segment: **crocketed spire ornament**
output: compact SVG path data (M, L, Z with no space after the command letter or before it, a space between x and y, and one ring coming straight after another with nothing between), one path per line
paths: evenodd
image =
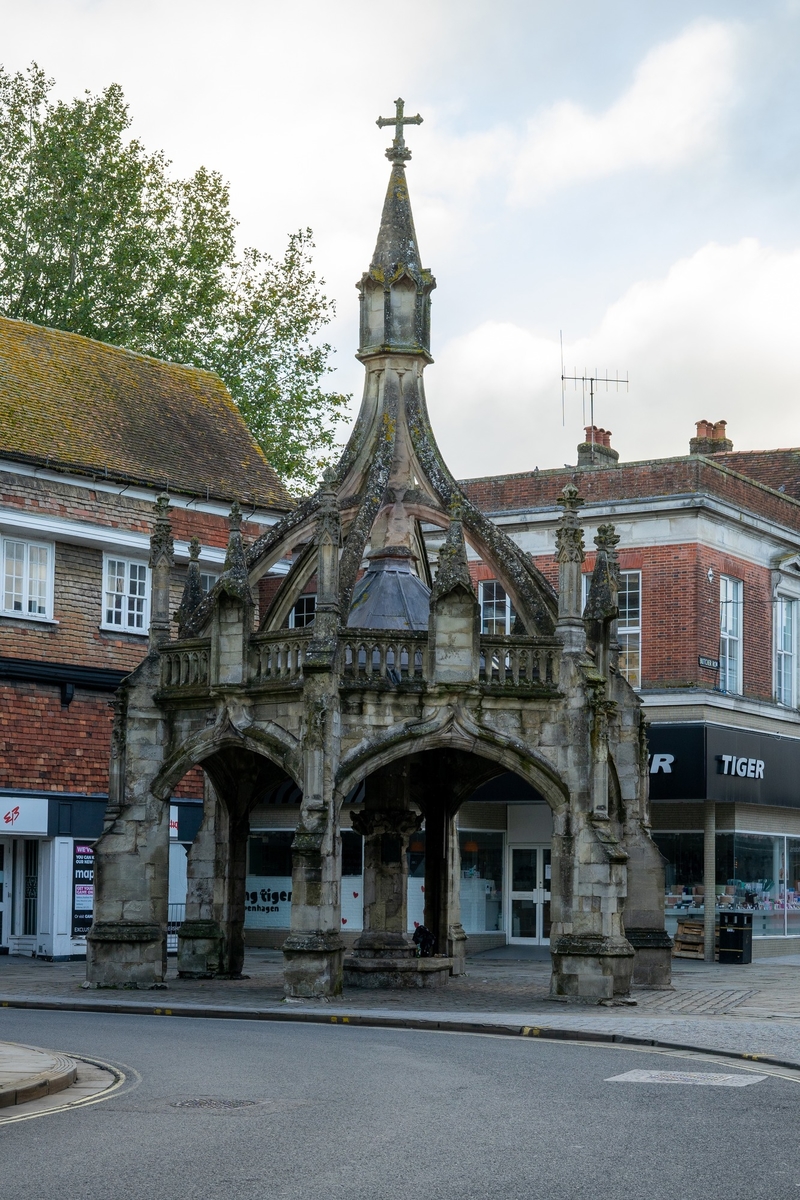
M179 636L185 636L186 627L192 615L203 601L204 595L200 575L199 557L200 553L200 542L198 536L193 536L190 540L189 547L190 559L184 588L180 605L173 616L178 625Z
M584 615L586 621L604 624L614 619L618 614L619 565L616 547L620 539L612 523L599 526L594 540L597 547L597 553Z
M150 540L150 553L149 566L154 569L161 560L168 560L171 566L174 552L174 546L169 515L171 511L169 496L165 493L161 493L156 499L154 525Z
M229 518L229 541L223 571L217 586L219 590L237 598L248 604L254 603L249 584L247 560L241 533L242 518L240 504L235 501L232 505Z
M437 572L431 594L431 604L459 587L472 594L473 590L469 570L462 524L462 506L458 498L454 498L449 507L450 515L450 523L445 540L439 552Z
M585 558L583 532L579 519L578 512L585 502L580 496L576 486L568 483L557 499L557 503L562 506L563 512L556 531L556 558L559 563L576 562L582 563Z

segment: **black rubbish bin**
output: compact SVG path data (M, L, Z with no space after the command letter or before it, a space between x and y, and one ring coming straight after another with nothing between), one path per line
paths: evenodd
M719 963L724 964L750 964L752 960L752 930L753 912L731 911L719 914Z

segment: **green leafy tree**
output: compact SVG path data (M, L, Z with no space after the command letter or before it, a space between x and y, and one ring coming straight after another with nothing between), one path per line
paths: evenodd
M35 65L13 76L0 67L0 311L8 316L67 330L174 361L205 367L220 374L265 454L290 487L300 492L309 489L335 450L335 427L344 417L349 397L325 390L331 347L318 339L335 310L312 266L313 239L310 229L293 233L280 259L250 248L238 254L228 186L218 173L201 167L188 180L173 179L163 153L152 153L128 133L131 121L122 91L116 84L68 103L51 101L52 81Z

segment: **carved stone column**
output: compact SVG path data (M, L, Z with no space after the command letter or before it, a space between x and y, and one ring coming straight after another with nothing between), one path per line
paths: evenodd
M227 811L219 799L210 781L206 778L204 789L204 810L202 823L188 852L187 871L187 890L185 919L178 931L178 975L187 978L206 978L225 973L224 937L221 921L224 885L227 873L225 861L220 861L220 852L227 844Z
M170 611L170 582L171 572L174 565L174 550L171 526L169 519L169 497L163 493L156 500L156 516L150 542L150 556L149 563L152 573L151 602L151 613L149 631L149 650L153 650L170 639L171 618Z
M339 553L341 530L332 473L325 473L316 535L318 591L312 640L307 647L304 664L305 726L303 740L304 777L301 815L293 844L293 878L290 934L284 944L284 988L289 996L304 997L338 995L342 989L342 965L344 950L341 934L341 852L337 808L334 802L334 782L339 759L340 723L338 666L339 578Z
M452 959L450 974L457 975L465 973L466 946L467 937L460 920L460 886L461 860L456 818L439 795L425 806L425 925L436 937L436 952Z
M632 983L656 989L671 989L672 941L665 928L664 893L664 860L650 835L650 818L648 752L643 712L638 724L638 801L625 805L625 843L629 858L627 866L627 894L624 912L625 935L636 953Z
M412 834L420 829L423 817L411 810L409 798L409 763L400 761L378 770L366 780L365 811L352 813L353 828L364 836L364 932L356 943L353 952L345 958L345 985L349 987L384 988L428 987L444 984L450 972L451 963L448 957L416 957L416 949L407 937L408 842Z
M166 973L166 933L168 904L169 800L153 794L151 786L162 764L167 736L166 723L151 699L159 684L160 664L157 655L150 655L137 670L135 686L123 687L116 697L108 803L103 833L95 846L95 898L94 921L87 937L87 980L98 986L154 987L162 984Z
M580 653L585 648L585 632L582 620L582 565L585 559L583 533L578 514L584 502L574 484L568 484L557 499L563 510L556 532L556 558L559 565L559 586L557 632L568 653Z

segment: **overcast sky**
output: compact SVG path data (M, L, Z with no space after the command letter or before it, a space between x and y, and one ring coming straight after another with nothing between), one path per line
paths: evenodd
M429 405L438 440L455 474L464 477L573 463L582 427L581 393L568 392L562 428L559 335L563 331L567 368L629 371L630 393L601 393L595 415L625 459L686 453L696 419L726 419L736 449L800 445L800 0L669 0L407 0L396 6L365 0L0 0L3 64L13 71L35 59L55 80L63 98L118 81L130 103L136 133L150 149L162 148L182 175L205 163L228 177L243 242L280 254L289 231L309 225L316 235L318 266L339 309L331 338L337 349L335 385L360 397L355 282L370 261L389 169L383 153L392 135L374 124L400 94L425 123L406 135L414 157L407 171L423 259L437 277L432 322L434 364L426 372Z

